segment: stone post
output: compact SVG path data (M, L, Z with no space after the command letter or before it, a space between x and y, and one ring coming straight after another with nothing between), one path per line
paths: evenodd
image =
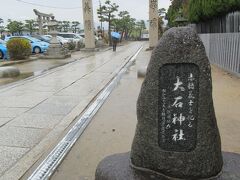
M43 35L43 25L42 16L38 15L38 19L39 29L39 34L42 35Z
M93 19L93 15L92 0L82 0L83 13L84 25L85 41L85 48L88 50L93 50L95 49L95 45L94 30Z
M149 0L149 47L151 48L155 47L158 41L158 0Z

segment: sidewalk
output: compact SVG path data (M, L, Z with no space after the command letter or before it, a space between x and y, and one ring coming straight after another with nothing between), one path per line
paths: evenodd
M72 122L85 108L96 95L115 75L121 67L138 49L143 44L139 42L135 42L118 48L114 54L112 51L101 52L97 52L92 56L79 60L58 68L53 69L36 77L21 81L5 88L0 89L0 162L0 179L19 179L49 148L56 143L61 136L64 130L69 127Z
M0 67L3 66L13 66L17 68L18 68L21 73L20 76L16 77L2 78L0 80L0 86L14 82L27 78L34 75L38 75L44 72L57 67L65 65L89 56L93 55L93 53L86 52L82 51L77 51L71 54L73 55L69 58L63 59L53 59L49 60L43 59L35 59L31 58L32 60L11 61L4 61L0 62ZM101 49L101 51L105 51L110 49L108 48L103 48L105 49Z
M121 80L118 87L113 92L95 116L90 124L81 137L76 143L70 152L57 169L51 180L94 180L95 172L98 163L105 157L113 154L126 152L130 151L137 121L136 112L136 103L143 80L143 78L137 78L137 71L143 67L149 62L151 51L143 51L147 48L145 46L137 58L135 66L134 64ZM220 69L212 65L213 90L214 102L217 119L222 141L222 150L225 151L240 153L240 114L239 110L240 104L240 79L231 75Z

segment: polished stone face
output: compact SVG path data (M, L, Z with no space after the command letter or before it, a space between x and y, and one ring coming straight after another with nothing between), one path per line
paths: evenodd
M158 98L159 102L158 104L159 108L158 113L158 138L159 146L163 149L169 151L179 151L177 152L192 151L196 147L197 135L198 106L199 90L199 71L198 66L193 64L187 63L185 64L167 64L160 68L159 79L159 94Z

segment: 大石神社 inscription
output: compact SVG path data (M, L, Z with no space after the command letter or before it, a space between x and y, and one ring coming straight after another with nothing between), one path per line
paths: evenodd
M159 145L162 149L170 151L190 151L194 149L196 145L197 127L197 120L198 114L197 110L198 106L198 87L199 71L197 66L193 64L168 64L160 68L159 79L159 101L158 130L159 133L158 136Z

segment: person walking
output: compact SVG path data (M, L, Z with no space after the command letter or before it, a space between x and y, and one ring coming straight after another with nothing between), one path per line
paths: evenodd
M118 41L118 38L114 37L112 37L113 50L115 53Z

